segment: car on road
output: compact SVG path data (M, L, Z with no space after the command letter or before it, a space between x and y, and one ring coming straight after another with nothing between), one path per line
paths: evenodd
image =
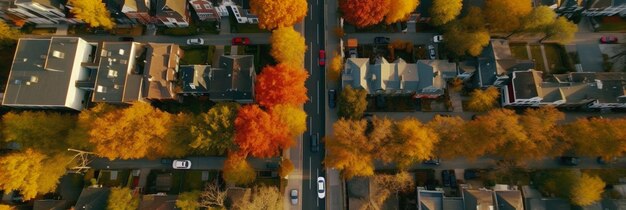
M618 43L618 38L614 36L602 36L600 39L600 43L607 44L614 44Z
M311 151L314 152L318 152L319 150L319 137L317 133L313 134L312 134L310 138L311 138Z
M442 173L442 182L444 187L449 187L451 186L450 179L450 171L448 170L444 170L440 173Z
M389 44L390 42L390 38L386 37L375 37L374 40L374 44Z
M187 42L188 45L202 45L204 44L204 40L201 38L191 38L193 39L188 39Z
M335 108L336 106L336 90L332 89L331 88L328 92L329 107L331 108Z
M574 166L578 165L580 161L578 157L570 156L561 156L560 159L560 163L567 166Z
M318 60L319 66L324 67L325 65L325 50L320 50L319 53L319 58Z
M430 165L440 165L440 158L436 157L432 157L434 158L431 158L427 160L423 161L423 164Z
M429 45L428 47L429 51L429 56L431 60L432 60L436 59L436 55L435 48L433 45Z
M437 35L433 37L433 42L438 43L439 43L443 41L443 36L441 35Z
M191 167L191 161L189 160L174 160L172 163L173 170L174 169L190 169Z
M293 188L290 192L290 196L291 204L293 205L297 205L298 203L298 190L294 189Z
M324 177L318 177L317 179L318 191L317 189L318 195L318 197L321 199L325 198L325 181Z
M248 37L234 37L232 40L232 45L246 45L250 44L250 41Z
M135 40L134 39L133 37L121 37L120 36L119 41L127 42L131 42Z

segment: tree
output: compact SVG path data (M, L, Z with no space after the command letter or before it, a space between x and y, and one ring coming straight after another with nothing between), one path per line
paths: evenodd
M532 8L531 2L526 0L509 0L505 1L499 0L486 0L485 3L485 16L487 21L490 25L491 31L498 32L509 32L513 31L517 29L521 26L522 19L528 15L531 12Z
M352 120L340 119L334 123L333 128L334 133L325 140L327 151L328 149L327 155L324 160L325 165L341 170L342 178L349 179L355 176L369 176L373 175L374 169L373 163L374 157L374 146L365 135L367 124L367 120Z
M191 128L197 120L192 114L181 112L176 115L172 117L172 122L166 137L166 142L169 142L170 147L166 155L169 157L183 157L193 152L199 152L204 155L216 155L214 154L206 154L210 152L201 151L192 151L193 148L191 146L193 141L198 138L191 133Z
M287 179L287 176L294 170L294 166L290 159L285 158L280 162L279 175L282 179L283 178Z
M234 124L238 111L241 107L238 103L230 102L222 102L214 106L206 113L202 113L198 118L197 122L190 126L190 132L194 139L189 146L197 150L205 152L217 152L217 154L224 154L230 149L234 148L234 144L235 128Z
M435 147L434 157L438 157L444 159L452 159L463 156L467 151L464 135L463 131L466 130L465 126L466 122L461 118L457 116L451 117L435 116L435 118L426 125L431 129L438 135L440 140Z
M103 2L96 0L70 0L69 3L71 6L70 12L74 14L77 19L82 20L87 23L92 27L102 27L106 29L111 29L114 27L115 23L111 17L109 12Z
M234 209L241 210L258 210L262 209L271 210L283 209L283 196L276 187L262 186L256 186L251 190L249 189L245 192L243 197L240 202L235 203Z
M339 0L339 6L340 10L345 21L356 26L356 27L361 28L374 25L382 21L384 16L387 14L390 8L390 0Z
M529 14L522 19L521 29L526 32L536 33L544 30L548 27L553 24L557 15L555 11L551 8L546 6L540 6L534 8Z
M579 206L585 206L590 205L600 200L606 184L600 177L595 176L591 176L587 174L583 173L581 177L577 181L573 183L570 193L569 197L572 203Z
M249 154L255 157L274 157L278 155L282 149L286 148L293 144L293 139L289 137L287 127L275 118L271 116L266 112L262 110L256 105L249 105L241 108L235 121L235 143L238 145L239 149L238 153L243 157L245 157Z
M434 25L443 25L455 19L461 12L463 4L461 0L434 0L431 9L431 18L432 16L431 23Z
M349 84L341 92L338 99L338 116L342 118L353 119L360 119L365 111L367 107L367 101L366 97L367 95L367 91L361 88L357 89L353 89Z
M387 24L391 24L400 21L407 20L410 15L410 13L414 11L418 5L419 4L419 0L400 0L396 1L393 1L395 2L389 4L389 7L388 12L385 17L385 23Z
M550 155L555 156L564 151L565 147L564 142L561 141L563 134L561 129L558 125L560 121L564 120L565 115L554 107L546 106L538 109L527 109L519 119L519 123L524 129L529 140L529 144L521 148L523 153L524 159L534 159L543 158Z
M307 128L306 120L307 116L303 109L289 104L279 104L274 106L270 109L270 113L271 117L275 119L281 123L281 124L286 126L288 134L292 137L296 137L302 134Z
M571 190L574 184L578 181L579 177L578 173L574 170L570 169L553 169L551 170L546 170L541 173L537 173L533 180L536 180L537 185L542 193L551 197L569 198Z
M223 178L225 182L237 185L245 185L254 182L256 176L256 172L246 161L244 157L238 155L233 153L234 154L229 154L227 158L224 163Z
M538 42L542 42L544 40L549 39L553 40L562 44L566 44L571 42L574 38L575 34L578 30L577 25L571 22L564 17L558 17L552 24L545 28L545 36Z
M20 37L21 33L17 30L10 27L8 26L6 22L2 21L0 21L0 48L3 48L7 46L15 44L16 40Z
M467 105L469 110L478 112L482 112L490 110L496 107L498 98L500 93L498 89L492 86L491 86L484 90L479 89L475 89L470 95L470 99Z
M177 142L171 142L176 139L166 138L172 123L172 115L154 108L146 103L136 102L131 107L121 110L117 110L106 114L101 117L94 120L94 126L90 132L90 142L96 145L96 153L101 156L112 160L118 158L122 159L149 158L155 158L161 156L168 155L169 149Z
M392 160L397 163L399 168L407 168L417 162L429 159L433 156L434 147L439 140L438 136L429 127L425 126L418 120L414 118L406 118L395 123L393 131L394 135L393 140L390 146L380 148L388 155L392 155Z
M373 180L379 187L379 189L389 190L389 191L394 193L403 192L407 192L413 189L415 185L413 176L405 171L401 171L396 174L392 175L387 174L375 175Z
M19 190L24 197L24 200L29 200L35 197L38 192L38 180L41 175L42 168L41 164L45 158L44 154L35 151L31 149L27 149L23 152L11 153L0 158L0 188L6 192L9 192L15 190Z
M343 59L341 55L336 51L334 51L333 54L330 64L328 67L328 78L334 81L338 81L339 80L341 75L341 71L343 70Z
M200 195L200 206L203 207L207 208L214 207L224 207L224 203L227 197L227 191L222 191L217 183L218 182L210 182L205 185L205 189L204 190Z
M40 172L38 172L40 175L37 180L38 189L37 189L40 194L55 192L60 179L66 173L66 169L72 164L71 162L73 157L71 156L60 153L55 155L46 156L46 158L41 162L42 166Z
M482 146L486 154L492 154L505 160L517 163L522 160L529 158L527 152L536 150L536 146L528 137L524 129L519 122L519 116L514 111L507 109L494 109L483 115L468 123L470 126L467 130L473 134L466 136L472 145L468 147L477 146Z
M471 7L466 16L458 20L450 21L445 30L443 36L447 43L446 45L447 49L458 55L463 55L468 54L472 56L478 56L482 52L483 48L489 44L490 35L485 26L481 9L476 7Z
M139 203L139 199L133 195L133 193L131 189L124 187L115 187L111 188L109 197L107 203L107 210L133 210L138 209Z
M90 109L82 110L79 115L76 124L74 128L70 130L67 141L70 148L83 150L88 151L93 151L95 146L89 141L90 137L89 133L92 128L95 127L94 121L99 118L104 116L106 114L119 108L114 106L107 103L97 103L94 107Z
M11 112L4 115L2 119L4 140L8 142L14 142L19 143L22 148L33 148L39 151L54 152L65 151L68 147L66 140L68 136L69 130L75 127L76 120L73 116L54 113L49 113L41 111L34 112L28 111L19 113Z
M569 144L571 148L577 155L594 157L597 156L601 156L606 160L612 159L614 157L620 157L626 150L626 119L611 119L593 118L591 119L581 118L563 127L564 137L565 141Z
M279 104L290 104L298 106L302 105L308 100L307 91L305 86L305 82L308 77L308 73L300 67L296 67L283 64L279 64L275 66L265 66L262 71L256 79L255 92L256 101L261 105L265 107L270 107Z
M387 118L379 118L375 116L371 119L371 123L369 123L365 134L368 138L368 142L381 150L373 149L376 151L380 151L376 157L388 163L393 161L393 155L388 153L392 151L386 151L385 149L396 145L391 145L393 141L394 135L394 122Z
M292 27L280 27L272 32L270 39L271 49L270 53L275 60L279 63L283 63L292 66L296 67L300 67L304 65L304 55L307 49L304 37L300 33L295 31Z
M308 12L307 3L305 0L287 0L283 1L265 0L250 0L250 8L251 12L258 16L259 22L259 28L264 29L273 29L281 27L290 27L297 23L302 21Z
M2 204L0 204L0 210L14 210L15 208L11 206Z
M197 191L184 192L179 195L176 201L175 205L182 210L195 210L199 209L200 206L199 201L200 195L200 191L195 190Z

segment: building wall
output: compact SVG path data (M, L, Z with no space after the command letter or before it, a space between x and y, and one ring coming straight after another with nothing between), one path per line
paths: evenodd
M65 106L72 109L79 110L83 108L82 100L90 100L85 98L86 91L76 87L75 82L81 80L86 80L89 74L88 70L81 66L81 63L89 61L89 55L91 51L95 46L90 45L84 39L79 39L78 43L78 47L73 65L72 73L70 81L68 93L66 97L66 102Z
M210 20L214 21L219 19L220 17L216 7L213 7L212 3L207 0L189 0L189 2L194 10L198 16L200 20Z
M15 13L16 15L26 17L26 21L29 22L41 24L54 24L62 22L75 22L75 20L67 19L64 14L62 10L58 8L49 7L36 3L31 2L27 3L23 3L15 4L16 8L10 8L9 12Z

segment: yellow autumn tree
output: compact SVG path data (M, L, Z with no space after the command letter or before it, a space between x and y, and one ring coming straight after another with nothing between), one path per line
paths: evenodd
M580 206L585 206L590 205L600 200L606 184L600 177L595 176L591 176L587 174L583 173L581 177L575 182L574 182L570 192L570 201L574 204Z
M2 131L5 141L19 143L24 148L31 148L48 153L49 152L54 152L65 151L68 147L66 139L70 130L75 127L76 118L72 116L63 114L39 111L34 112L30 111L23 112L10 112L4 115L2 119L3 126Z
M591 118L593 119L582 118L563 126L564 138L571 147L574 152L578 155L595 157L596 156L602 156L605 160L609 160L613 158L622 156L626 150L626 119L621 118L617 119Z
M89 133L91 129L95 126L94 122L97 118L101 117L110 112L120 108L113 105L106 103L97 103L93 108L82 110L78 117L76 125L69 133L67 141L70 148L83 150L90 151L94 151L94 146L89 140L90 138Z
M389 24L408 19L410 13L414 11L419 4L419 0L397 0L395 1L388 6L390 6L388 12L385 17L385 23Z
M504 1L500 0L485 0L484 12L486 19L490 26L491 31L498 32L510 32L520 27L524 18L530 13L532 9L532 5L531 1L523 0L508 0Z
M301 135L307 128L306 124L306 120L307 116L303 109L294 105L286 104L279 104L272 107L270 113L271 117L275 117L277 121L282 122L283 125L287 126L287 130L289 131L290 136L295 137Z
M466 130L465 129L465 121L461 118L457 116L453 117L435 116L435 118L429 122L427 126L431 128L433 132L437 133L440 139L435 148L434 156L445 159L452 159L460 157L466 153L467 149L464 143L465 139L462 131Z
M20 36L21 35L19 31L10 27L7 23L1 20L0 21L0 47L4 47L8 45L14 44L15 42Z
M529 141L528 145L524 146L522 153L526 160L543 158L549 156L556 156L562 153L566 147L564 141L562 141L563 133L559 123L565 119L565 114L552 107L547 106L537 109L527 109L524 114L519 116L519 123L525 131Z
M325 139L327 154L323 162L328 166L341 170L342 178L349 179L355 176L371 176L374 172L374 167L373 163L375 152L373 151L375 147L369 141L365 134L367 127L367 121L363 120L353 120L339 119L333 126L333 134Z
M138 208L139 203L139 199L133 195L132 190L128 188L112 187L109 196L107 203L107 210L134 210Z
M307 49L304 37L300 33L295 31L292 27L280 27L272 32L270 39L271 44L271 48L270 53L275 60L279 63L284 63L296 67L302 67L304 62L304 55Z
M29 200L33 198L38 194L42 194L55 191L59 178L64 174L70 158L65 156L58 155L50 158L41 153L31 149L27 149L24 151L11 153L0 158L0 189L6 191L19 190L24 197L24 200Z
M470 99L467 105L469 110L478 112L482 112L490 110L496 107L497 103L500 93L498 89L492 86L484 90L478 89L474 90L470 95Z
M406 118L395 123L394 128L394 136L391 145L385 146L380 148L390 148L389 155L392 155L394 162L401 168L408 168L413 164L433 157L433 153L435 146L438 142L439 138L433 130L423 124L415 118Z
M238 155L234 153L230 153L224 163L223 174L223 178L225 182L237 185L244 185L252 183L256 178L256 172L249 164L244 157Z
M110 12L106 9L106 5L102 1L96 0L70 0L69 3L71 6L70 12L74 14L76 18L86 22L92 27L102 27L106 29L112 29L115 24L113 20L110 16Z
M340 79L341 72L342 70L344 65L342 56L336 51L332 53L334 54L333 55L330 64L328 68L329 69L328 74L328 76L331 80L336 81Z
M15 208L11 206L2 204L0 204L0 210L14 210Z
M250 6L251 12L257 15L259 19L259 28L264 29L275 29L281 27L289 27L303 20L307 13L308 9L306 0L283 0L279 1L271 0L250 0Z
M430 10L432 18L431 23L435 25L442 25L447 23L455 19L461 12L463 5L462 0L434 0L432 6Z
M174 143L174 139L167 138L170 127L172 123L172 115L154 108L149 105L151 104L137 102L130 107L122 110L118 110L110 112L94 120L95 125L90 131L90 142L95 145L95 152L99 155L111 159L132 159L148 157L149 158L154 158L170 154L168 151Z

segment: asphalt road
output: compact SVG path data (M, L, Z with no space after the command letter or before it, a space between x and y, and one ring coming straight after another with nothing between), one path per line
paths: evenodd
M303 134L303 156L302 186L301 201L303 210L316 209L326 209L326 204L325 199L319 199L317 191L317 177L324 176L322 162L325 150L322 141L322 137L325 136L324 128L325 116L325 94L325 68L319 66L319 51L324 49L325 37L324 16L324 0L308 0L308 7L309 11L304 21L305 31L304 35L308 48L305 58L305 67L309 72L310 76L306 82L306 86L308 90L309 101L303 106L308 116L308 131ZM311 134L317 134L320 141L319 152L311 152Z
M141 168L156 169L172 169L171 162L162 162L161 159L152 160L146 159L118 160L111 161L105 158L94 158L89 166L95 169L137 169ZM225 157L187 157L183 159L192 161L191 170L222 170ZM264 159L252 158L248 158L248 161L252 167L258 170L262 170L267 169L269 163L278 164L281 158L270 158Z

